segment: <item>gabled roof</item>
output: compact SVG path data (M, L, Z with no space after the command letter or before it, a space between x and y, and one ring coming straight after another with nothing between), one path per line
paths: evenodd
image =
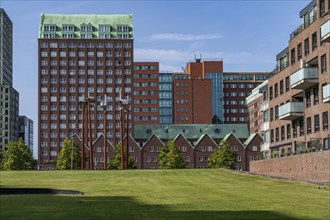
M192 148L194 148L184 135L181 133L180 133L174 138L174 142L175 142L177 138L178 139L181 135L191 147Z
M236 139L237 139L240 144L244 147L244 145L235 134L231 132L232 133L227 134L222 140L223 142L223 140L228 141L229 137L232 136Z
M252 140L258 135L260 134L257 133L253 133L253 135L252 133L244 143L245 147L249 145Z
M95 143L102 137L100 136L104 136L103 132L102 134L99 135L96 140L92 143L92 144L94 148ZM108 140L110 139L106 139L107 141L110 145L111 146L114 148L114 147L111 141Z
M213 138L212 138L206 133L204 134L194 143L195 147L206 137L208 136L217 147L219 147L219 145L215 142Z
M138 147L140 148L139 142L138 144L133 137L132 137L130 133L129 136ZM124 141L126 139L126 135L123 139Z
M159 140L162 145L163 143L163 148L165 145L161 139L160 139L155 133L151 135L148 139L143 145L141 148L141 149L145 147L145 146L154 136Z
M206 133L213 139L222 139L227 134L233 132L237 138L242 138L246 139L249 135L248 128L247 124L173 124L169 125L159 124L153 125L134 125L134 138L137 140L147 140L152 134L156 134L160 139L164 140L173 139L181 132L188 140L193 139L198 140L202 134Z

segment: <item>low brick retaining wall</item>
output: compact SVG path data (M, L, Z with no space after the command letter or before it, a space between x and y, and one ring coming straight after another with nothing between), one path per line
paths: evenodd
M268 160L250 161L250 173L283 178L300 181L309 182L330 184L330 150L325 151L316 152L297 155L289 156L278 158L273 158Z

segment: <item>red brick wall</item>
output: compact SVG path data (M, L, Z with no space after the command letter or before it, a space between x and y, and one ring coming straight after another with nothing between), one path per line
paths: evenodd
M277 177L287 178L293 180L303 181L310 182L320 182L318 183L326 182L330 182L330 151L324 151L322 152L316 152L297 155L279 158L275 158L267 160L251 161L250 164L250 172L252 173L265 175Z

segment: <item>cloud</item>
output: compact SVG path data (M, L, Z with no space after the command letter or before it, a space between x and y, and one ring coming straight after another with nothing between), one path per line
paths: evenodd
M159 34L154 34L150 36L150 39L153 40L162 40L181 41L192 41L203 40L207 40L218 39L222 37L221 35L217 34L209 34L195 35L191 34L173 33L157 33Z
M246 52L225 52L221 51L217 52L212 52L189 50L163 49L156 49L136 48L134 51L134 59L137 61L143 61L160 62L160 71L181 71L181 67L184 67L188 61L194 59L195 55L202 56L202 59L211 60L213 59L218 60L222 59L224 62L224 66L227 71L257 71L261 69L268 69L267 66L272 67L275 61L273 56L269 54L257 54ZM227 69L226 66L231 68Z

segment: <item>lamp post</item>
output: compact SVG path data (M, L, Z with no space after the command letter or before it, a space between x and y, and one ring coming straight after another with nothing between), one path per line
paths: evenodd
M129 145L128 147L129 143L128 141L129 127L129 98L128 95L126 100L127 100L126 106L127 104L126 111L126 159L125 157L126 163L126 169L128 169L128 151Z
M123 141L124 125L124 112L126 111L127 107L127 100L121 98L121 91L120 93L120 97L118 101L120 102L120 138L121 146L120 150L121 156L121 168L124 169L125 169L124 158L124 150L123 145L124 145Z
M71 170L73 170L73 136L74 138L73 134L70 138L71 140L71 145L72 151L71 154L72 152L71 157Z
M88 91L88 96L86 100L87 100L87 117L88 121L89 139L89 145L90 161L89 169L93 170L93 153L92 138L92 134L91 117L91 108L93 108L96 102L96 100L92 97L90 95Z
M108 169L107 168L107 143L106 126L106 112L107 104L106 95L104 95L104 101L100 101L102 102L100 104L104 111L103 114L104 112L103 118L104 122L102 123L104 124L103 126L104 132L103 130L104 136L104 170Z
M84 164L85 154L84 152L85 148L85 129L84 131L85 125L85 109L87 105L87 102L84 95L81 97L79 97L79 104L82 109L82 139L81 156L81 170L84 170L84 168L85 162Z

